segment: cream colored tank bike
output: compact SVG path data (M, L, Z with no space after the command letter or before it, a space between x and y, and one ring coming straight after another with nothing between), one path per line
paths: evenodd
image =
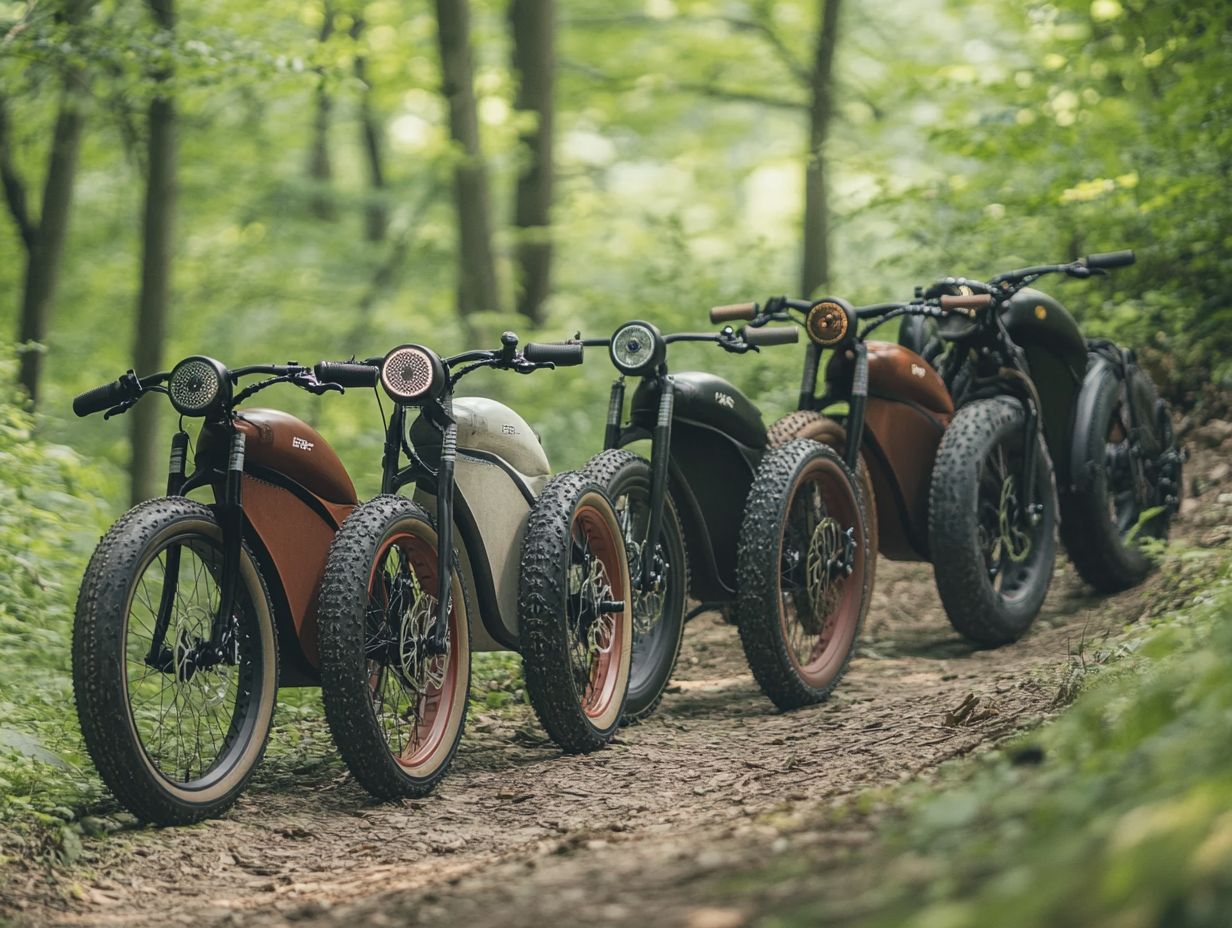
M357 508L339 530L327 562L320 602L321 676L326 713L340 753L361 785L382 799L425 794L446 774L465 724L472 651L513 650L522 653L527 694L546 731L566 753L588 752L607 744L620 724L628 687L632 642L629 575L620 524L603 489L573 471L552 477L549 462L533 430L515 411L489 398L452 396L456 383L473 370L492 368L522 373L583 362L581 344L528 344L519 352L517 336L506 332L499 349L472 351L445 359L422 345L404 345L371 362L322 363L316 372L346 386L380 386L395 404L386 426L381 495ZM413 484L413 498L396 494Z

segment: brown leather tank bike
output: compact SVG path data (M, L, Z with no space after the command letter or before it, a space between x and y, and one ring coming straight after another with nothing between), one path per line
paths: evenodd
M87 748L107 787L140 818L160 824L182 824L221 813L237 799L264 753L279 685L314 685L319 681L316 608L319 580L333 536L357 502L354 486L336 454L316 431L292 415L267 409L237 410L246 399L274 384L287 383L317 394L342 387L318 380L310 368L294 364L227 368L213 359L194 355L171 370L139 378L133 372L76 398L72 407L77 415L124 413L149 393L164 394L182 418L172 443L166 496L139 504L118 520L99 542L83 578L76 611L72 655L76 705ZM183 418L203 420L189 473L190 440ZM255 375L266 377L237 392L239 381ZM188 497L199 489L213 500L204 504Z

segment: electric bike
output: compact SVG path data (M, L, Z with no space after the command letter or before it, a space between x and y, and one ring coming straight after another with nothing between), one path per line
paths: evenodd
M1012 397L1024 408L1029 430L1041 430L1053 459L1061 518L1060 533L1073 564L1084 580L1100 591L1115 592L1141 582L1151 564L1140 543L1145 538L1166 539L1181 499L1184 456L1173 433L1170 408L1137 362L1133 351L1103 339L1084 339L1073 317L1057 300L1029 286L1041 277L1055 272L1082 280L1134 262L1132 250L1096 255L1065 264L1040 265L1007 272L984 282L954 277L939 281L924 295L969 294L983 296L987 302L968 318L951 317L934 327L917 326L903 334L935 358L959 405L982 402L988 410L1004 396ZM950 597L961 597L961 578L946 580Z
M635 321L622 325L610 339L586 339L584 345L606 346L619 375L611 390L603 451L587 464L586 474L606 489L620 516L633 579L634 643L628 714L633 720L651 713L662 697L677 658L685 620L706 609L732 610L750 666L763 690L779 708L793 708L823 700L842 676L867 606L869 581L864 550L867 520L846 468L830 450L810 441L769 452L765 426L756 407L728 381L706 372L669 373L666 347L677 342L711 341L733 354L798 340L795 328L726 327L720 332L663 334L650 323ZM626 376L641 378L629 405L629 421L625 424ZM651 441L649 461L624 449L640 439ZM688 594L702 603L686 617L685 607Z
M602 489L573 472L551 477L549 462L534 431L515 411L491 399L453 396L460 379L484 367L523 373L583 362L581 344L528 344L519 352L517 336L505 332L500 349L468 351L445 359L422 345L400 345L378 360L318 364L317 375L350 386L380 386L395 405L386 425L381 495L358 507L341 528L330 551L321 593L321 658L324 704L337 747L357 780L377 797L423 796L443 776L454 755L465 723L471 651L508 649L522 653L528 697L547 732L567 752L589 752L608 742L618 727L628 687L632 629L629 574L619 521ZM397 494L413 484L413 499Z
M182 421L172 440L166 496L138 504L115 523L99 542L84 575L76 608L72 660L76 707L88 751L108 788L137 817L160 824L184 824L222 813L236 800L265 751L279 685L313 685L318 681L317 590L331 540L358 501L351 480L336 454L316 431L292 415L268 409L238 409L245 400L274 384L288 383L316 394L343 389L297 364L248 366L230 370L211 358L193 355L169 371L138 378L131 370L118 380L82 394L72 404L78 417L105 411L108 418L126 412L149 393L166 394ZM187 473L190 443L183 419L201 419L191 473ZM256 375L267 378L236 391L240 380ZM213 496L204 504L188 498L197 489Z

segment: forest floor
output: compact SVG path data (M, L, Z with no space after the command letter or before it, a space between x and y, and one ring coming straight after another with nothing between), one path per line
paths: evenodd
M1024 640L995 651L974 651L951 630L938 601L929 566L881 562L861 650L831 701L815 709L779 714L758 691L743 661L736 630L710 614L690 624L676 680L656 717L623 730L610 748L585 757L562 757L521 704L493 710L477 699L455 768L433 797L393 806L372 803L331 757L288 774L263 775L226 818L183 829L139 829L84 840L85 850L72 865L10 864L0 876L0 919L19 925L280 925L343 926L413 925L526 926L580 923L735 928L773 912L801 879L831 895L844 920L859 914L841 903L877 877L850 865L876 836L880 807L898 784L931 776L947 760L986 748L1063 710L1087 661L1098 661L1125 626L1157 612L1169 595L1166 576L1157 574L1140 588L1114 597L1094 597L1061 561L1044 610ZM1202 475L1201 498L1189 501L1176 537L1190 545L1226 544L1232 521L1232 489L1226 451L1209 450L1190 463L1189 476ZM777 865L789 878L768 882L755 875Z

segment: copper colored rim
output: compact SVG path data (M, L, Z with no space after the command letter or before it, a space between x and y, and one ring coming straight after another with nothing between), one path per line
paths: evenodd
M458 700L457 687L461 660L463 659L455 588L451 597L448 629L450 645L442 685L428 689L413 729L409 732L405 747L400 752L390 748L393 759L409 775L414 775L423 769L436 767L436 754L451 742L451 724ZM399 532L386 539L374 561L369 581L369 596L375 598L379 595L374 586L392 548L396 546L400 548L425 594L435 597L439 596L436 548L429 540L408 532ZM394 668L385 665L385 672L395 672ZM378 718L378 723L384 733L384 722Z
M788 656L794 668L808 685L818 688L828 685L842 668L857 633L863 601L863 582L867 541L858 517L859 509L853 488L838 464L822 458L810 463L795 483L787 511L791 512L800 494L811 484L816 485L829 516L837 520L841 528L856 527L855 563L852 575L837 580L841 587L838 603L824 618L820 629L810 636L813 640L808 656L803 661L793 645L792 623L800 623L794 609L789 616L786 599L779 590L779 618ZM786 519L780 538L780 559L787 529Z
M626 635L625 625L629 612L627 602L625 610L611 614L614 620L607 649L599 653L592 663L585 692L581 694L582 709L590 719L600 718L611 710L613 702L621 698L620 690ZM603 565L612 586L612 596L623 596L623 540L614 531L607 514L593 505L583 503L574 513L572 531L576 537L579 532L583 533L592 553Z

